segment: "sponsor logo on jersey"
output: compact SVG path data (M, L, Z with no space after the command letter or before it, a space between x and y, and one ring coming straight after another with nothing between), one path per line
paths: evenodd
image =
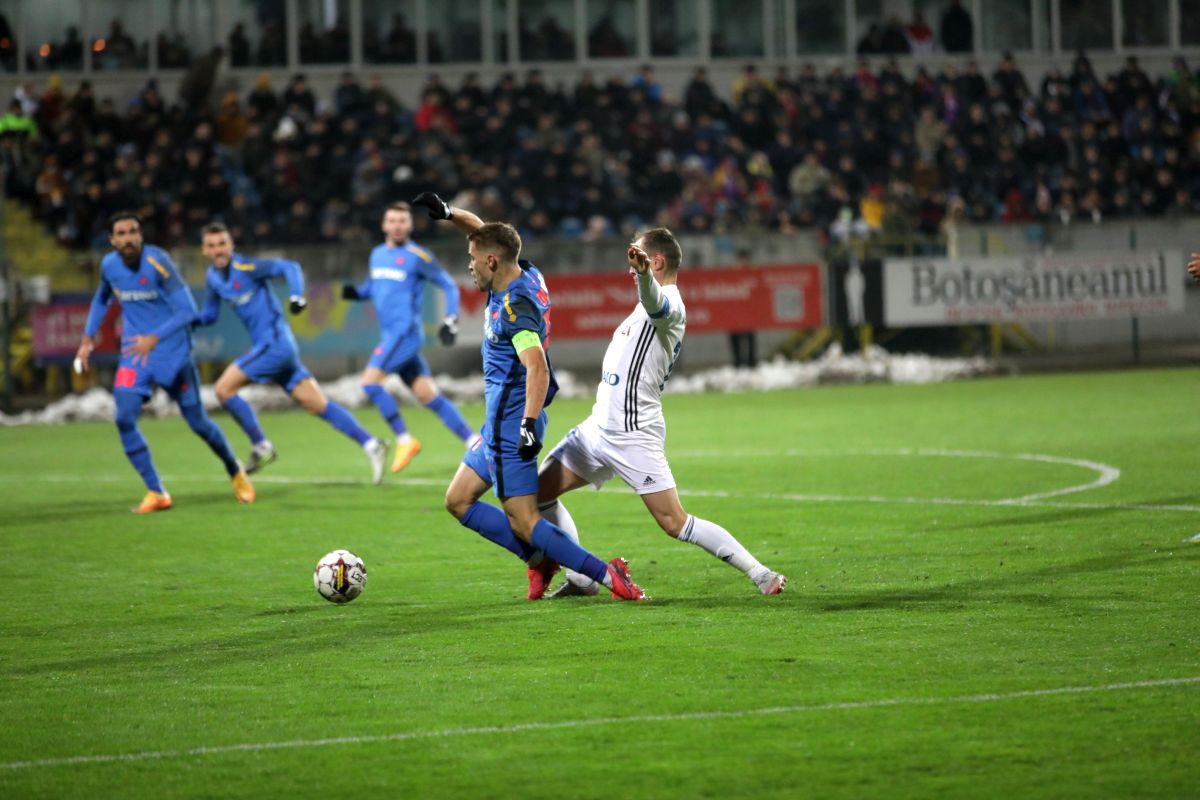
M602 381L611 386L615 386L619 384L620 380L620 376L614 372L604 371L602 374Z
M130 290L114 289L119 300L123 303L129 302L158 300L159 294L156 290Z
M248 304L253 299L255 292L251 290L240 295L231 301L234 304L239 306Z
M371 279L403 281L407 279L407 271L405 270L388 267L373 267L371 271Z

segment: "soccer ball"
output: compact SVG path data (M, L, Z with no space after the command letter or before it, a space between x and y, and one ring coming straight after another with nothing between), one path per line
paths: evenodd
M346 603L358 597L365 587L367 580L367 569L361 558L346 550L339 549L331 552L320 559L314 571L313 579L317 592L327 600L336 603Z

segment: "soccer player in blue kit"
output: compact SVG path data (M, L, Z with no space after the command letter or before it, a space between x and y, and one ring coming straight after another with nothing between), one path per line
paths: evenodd
M541 449L546 425L544 406L551 402L558 387L544 349L549 337L550 298L540 271L527 261L519 260L521 241L514 227L503 223L484 223L471 212L451 207L435 194L426 191L412 202L428 208L431 217L452 222L468 239L469 272L478 290L488 292L482 349L486 417L481 438L468 451L446 492L446 509L464 525L522 559L530 569L550 571L560 564L582 573L608 588L615 599L646 600L644 592L632 581L625 559L615 558L607 564L578 545L567 533L540 516L537 504L538 481L537 456ZM479 501L491 485L504 509Z
M205 301L197 323L202 326L216 323L222 300L229 302L251 336L252 346L249 351L227 367L214 386L218 399L252 441L252 450L247 471L254 472L277 458L275 448L265 435L253 409L236 393L249 382L276 382L308 412L319 417L361 446L371 463L373 482L378 485L383 478L387 445L369 434L345 408L327 399L309 370L301 363L294 336L270 287L270 281L281 276L288 282L290 311L296 315L305 309L303 276L298 262L281 259L250 259L235 252L232 238L226 226L220 223L212 223L203 228L202 253L210 263L206 276Z
M372 249L369 261L369 276L364 283L343 285L343 298L349 300L372 300L382 331L382 340L375 349L362 376L363 389L396 435L396 449L391 471L401 471L421 449L421 443L409 433L395 400L382 384L389 373L397 373L420 403L437 415L445 426L469 446L477 436L451 401L440 394L422 353L421 307L425 283L432 282L442 290L446 298L446 313L438 335L444 346L452 345L456 338L460 290L430 252L410 240L412 225L411 208L407 203L397 202L386 207L382 224L385 242Z
M223 462L239 502L250 503L255 499L254 488L232 451L221 429L206 415L199 397L200 380L192 355L190 328L197 315L193 298L165 250L144 243L140 218L132 212L118 211L109 218L110 243L115 250L104 257L100 266L101 276L76 357L76 370L85 371L95 344L94 338L114 298L120 302L122 313L122 352L114 383L115 420L126 455L145 483L147 493L139 505L131 509L137 514L171 509L172 502L153 464L148 445L136 422L142 407L156 386L161 386L178 405L185 420Z

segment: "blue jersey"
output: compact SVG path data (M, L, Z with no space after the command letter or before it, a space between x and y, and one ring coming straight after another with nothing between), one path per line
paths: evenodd
M122 339L126 340L136 335L156 335L160 341L155 350L160 356L191 355L190 325L196 319L196 305L190 292L167 253L160 248L148 244L143 246L141 257L134 267L128 267L118 252L112 251L103 258L100 267L100 284L93 299L85 329L85 336L95 336L111 302L115 299L120 303L122 312Z
M199 317L199 325L211 325L218 317L221 300L228 301L246 328L255 346L278 341L295 341L278 300L270 288L270 280L281 276L286 279L290 296L303 296L304 283L300 265L295 261L280 259L251 259L234 253L228 267L223 270L211 265L207 270L204 305Z
M543 347L547 348L550 331L550 298L542 275L532 263L522 260L519 264L523 273L501 291L489 292L485 313L482 355L485 385L486 427L505 420L520 419L524 415L526 371L512 343L512 338L521 331L532 331L538 335ZM549 406L558 388L552 367L544 406Z
M378 245L372 250L369 261L370 274L367 280L357 287L359 299L372 299L384 336L421 336L421 307L425 283L431 281L440 287L446 296L446 314L457 315L459 311L459 294L458 287L429 251L410 241L400 246Z

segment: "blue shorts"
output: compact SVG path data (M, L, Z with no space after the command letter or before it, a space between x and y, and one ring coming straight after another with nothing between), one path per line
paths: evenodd
M249 352L237 359L236 364L251 380L257 383L275 382L281 386L290 394L302 380L312 377L312 373L300 362L296 347L291 341L277 340L253 347Z
M162 387L179 406L190 406L200 403L200 379L197 369L189 351L175 353L152 350L148 362L135 365L131 358L122 356L114 380L114 391L130 391L148 399L156 387Z
M423 340L420 334L414 335L407 332L403 334L386 335L372 354L367 366L389 373L397 373L409 387L418 376L430 376L431 371L421 352Z
M482 436L464 456L462 463L469 467L487 483L493 485L497 497L504 498L538 494L538 459L521 460L517 453L521 417L500 422L499 432L492 429L491 424L485 425ZM539 416L536 427L539 438L544 441L547 418L544 410Z

